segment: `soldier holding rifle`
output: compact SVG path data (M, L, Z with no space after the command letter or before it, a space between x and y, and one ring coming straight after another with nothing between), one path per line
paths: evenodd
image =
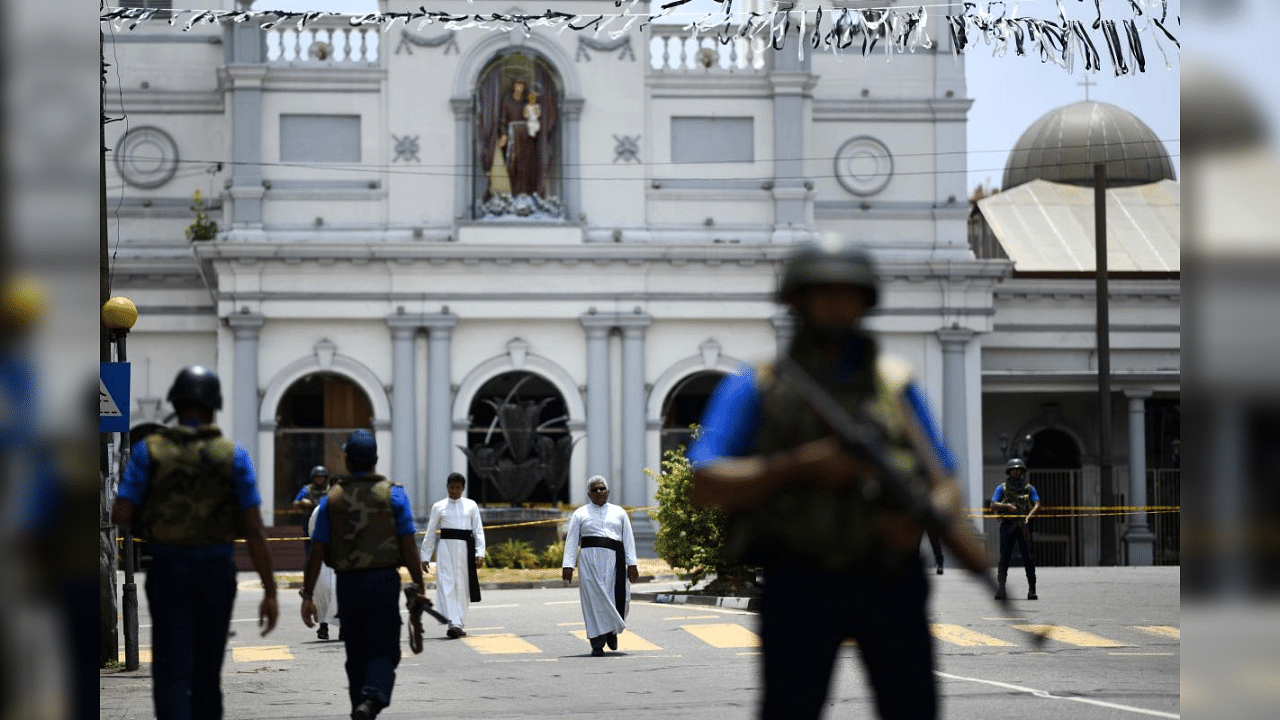
M721 382L711 398L689 456L695 467L693 501L730 512L730 529L723 549L733 559L763 567L764 585L760 623L763 654L763 695L760 718L818 718L824 707L837 650L847 637L857 641L881 718L927 719L939 716L934 676L933 643L927 620L928 587L918 547L925 527L934 528L962 565L976 572L983 568L982 552L961 521L952 459L906 363L879 353L874 338L860 327L860 319L879 299L876 277L869 255L853 247L825 243L801 247L786 261L777 298L790 307L800 321L788 352L775 363L745 368Z
M1006 579L1013 549L1016 543L1023 560L1028 586L1027 600L1037 600L1035 563L1030 520L1040 507L1040 499L1034 486L1028 483L1026 462L1019 458L1012 458L1006 464L1007 479L996 488L990 503L991 510L1001 513L999 540L1000 551L997 572L997 589L995 598L1003 601L1006 597Z

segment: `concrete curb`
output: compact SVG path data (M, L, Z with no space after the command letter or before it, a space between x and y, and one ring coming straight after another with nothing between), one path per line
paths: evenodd
M742 610L750 612L758 612L760 608L760 597L740 597L708 596L677 592L666 592L664 593L632 593L632 601L646 601L658 604L682 604L717 607Z
M532 589L561 588L565 586L562 580L540 580L538 581L515 581L480 583L480 589L487 590ZM679 578L675 575L660 575L658 576L640 576L638 583L671 582L678 582ZM301 581L290 581L286 583L280 583L279 586L286 589L301 589L302 585ZM433 582L427 582L425 587L429 590L435 589L437 585ZM249 581L250 585L256 587L256 581ZM576 580L569 586L577 587Z

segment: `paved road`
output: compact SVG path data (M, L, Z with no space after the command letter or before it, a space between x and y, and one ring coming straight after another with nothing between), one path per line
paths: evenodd
M429 625L423 654L413 655L405 648L392 705L379 717L390 719L433 717L486 718L632 717L722 719L752 717L756 700L758 651L753 614L739 610L635 601L618 653L592 659L585 641L576 588L486 590L483 603L474 605L466 639L446 640L441 626ZM946 718L1021 719L1177 718L1180 714L1179 568L1048 568L1040 570L1039 601L1017 601L1017 616L1001 616L981 587L954 571L935 577L932 608ZM245 572L237 599L234 629L223 674L228 718L347 718L342 643L320 641L299 620L296 592L283 591L281 625L265 639L257 636L255 613L260 594L254 574ZM142 590L142 667L136 672L104 671L101 677L101 719L150 718L149 623ZM852 644L843 651L829 700L828 718L875 717ZM1051 639L1038 651L1027 643L1028 632L1048 623L1055 625ZM636 585L636 592L653 592L680 584ZM1020 577L1011 577L1010 592L1022 592Z

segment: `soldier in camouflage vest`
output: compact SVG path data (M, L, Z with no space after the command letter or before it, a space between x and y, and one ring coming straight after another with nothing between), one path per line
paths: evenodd
M338 477L320 502L312 535L313 546L304 577L301 612L306 627L314 627L318 613L313 596L322 561L335 569L338 605L341 609L349 696L353 720L371 720L390 703L400 653L400 578L398 566L405 565L420 597L425 592L415 539L416 529L407 495L401 485L373 472L377 459L376 439L366 430L356 430L343 446L349 476Z
M730 512L729 531L723 550L733 559L762 566L764 581L760 622L764 684L760 718L818 718L823 710L839 645L848 637L858 642L882 719L929 720L937 715L932 642L926 615L928 587L919 550L924 529L884 494L865 464L843 447L800 390L795 367L802 369L839 408L870 423L884 441L885 460L903 477L914 477L941 512L958 519L959 506L952 461L907 363L879 353L874 339L860 328L860 317L878 301L876 276L869 257L858 249L826 243L800 247L785 264L778 296L799 318L795 336L781 362L746 367L722 381L713 393L688 455L694 466L693 502Z
M252 564L262 581L264 596L259 607L259 623L266 636L277 620L276 589L259 507L261 502L247 449L223 437L212 421L222 402L219 379L210 369L192 365L179 372L167 396L178 414L178 426L161 428L134 445L113 506L113 520L118 525L133 527L152 558L145 581L152 622L152 669L155 716L160 720L222 717L220 674L237 586L233 541L244 537Z
M1027 600L1038 600L1036 589L1036 574L1031 519L1040 507L1040 499L1034 486L1026 479L1027 465L1021 458L1013 458L1006 463L1007 479L996 488L990 503L990 508L1000 514L999 542L1000 550L997 571L998 587L995 598L1001 600L1006 598L1006 580L1013 549L1016 544L1022 557L1028 585Z

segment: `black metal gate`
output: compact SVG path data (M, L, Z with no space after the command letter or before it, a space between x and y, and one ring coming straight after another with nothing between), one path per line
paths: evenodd
M1033 470L1028 473L1029 480L1037 491L1042 505L1033 521L1035 562L1039 566L1075 566L1081 563L1080 519L1075 513L1079 504L1080 471L1059 469Z

